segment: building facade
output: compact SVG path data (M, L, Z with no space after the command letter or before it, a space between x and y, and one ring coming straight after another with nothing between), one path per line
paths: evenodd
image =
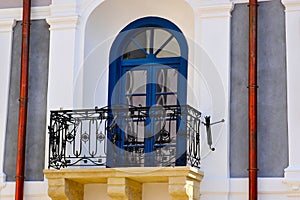
M48 180L42 171L50 166L51 149L48 126L52 124L50 111L103 108L116 104L138 107L166 106L187 104L201 112L201 123L205 121L205 116L210 116L212 123L226 120L211 126L212 136L212 144L207 145L204 124L199 128L201 133L201 160L200 169L204 176L200 186L201 199L246 199L248 195L248 92L247 88L248 76L248 12L247 1L239 0L146 0L142 1L134 0L38 0L32 1L30 55L29 95L27 133L25 199L48 199ZM300 185L299 130L297 126L300 110L299 79L297 78L300 47L300 23L300 0L259 1L258 14L258 164L259 171L258 190L260 199L300 199ZM0 2L0 91L0 193L0 199L14 199L18 111L22 17L22 5L20 1ZM152 180L142 184L142 199L171 199L168 183ZM101 183L88 181L81 185L85 199L108 199L108 196L99 198L100 194L108 189ZM157 142L145 139L144 151L151 153ZM141 168L154 165L154 158L145 156ZM121 166L114 161L105 160L112 168ZM164 177L167 172L155 170L158 176ZM130 148L124 142L119 144L120 149ZM121 158L127 155L121 153L115 160L123 162ZM175 135L176 144L183 140ZM112 147L108 145L105 149L109 153ZM172 121L165 124L172 128ZM167 86L158 89L157 85ZM141 137L146 138L146 131ZM149 130L156 129L150 126ZM86 141L82 135L81 140Z

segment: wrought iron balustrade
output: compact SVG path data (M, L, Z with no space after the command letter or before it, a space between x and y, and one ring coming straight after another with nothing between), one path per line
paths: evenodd
M49 163L48 167L58 169L73 166L94 166L113 167L148 166L166 166L189 165L200 168L200 139L201 113L190 106L186 105L182 106L177 105L171 106L137 107L100 108L81 110L65 110L51 111L49 130Z

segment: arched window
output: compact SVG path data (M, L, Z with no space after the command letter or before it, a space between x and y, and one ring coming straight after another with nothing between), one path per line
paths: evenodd
M135 21L131 23L122 30L113 43L110 54L109 83L109 100L108 105L121 104L136 106L140 105L145 106L151 106L155 104L186 104L186 84L187 70L187 58L188 52L187 43L184 36L178 27L168 20L156 17L146 17Z
M109 87L108 104L111 108L118 107L144 107L182 105L186 104L187 86L187 61L188 51L186 39L183 34L177 26L168 20L156 17L146 17L132 22L121 31L113 43L110 54L109 79ZM156 129L160 129L167 124L160 122L155 122L153 127L149 126L140 132L138 136L134 139L137 145L143 144L143 153L152 153L158 137L153 136L157 133ZM126 149L126 145L132 136L126 134L118 146L122 149ZM168 141L170 142L172 137L176 139L176 135L170 135ZM135 127L129 127L131 131ZM144 165L154 165L148 163Z

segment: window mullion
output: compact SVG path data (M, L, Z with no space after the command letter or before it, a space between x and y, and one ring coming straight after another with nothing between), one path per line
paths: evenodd
M150 31L150 55L153 54L154 44L154 29L153 27Z

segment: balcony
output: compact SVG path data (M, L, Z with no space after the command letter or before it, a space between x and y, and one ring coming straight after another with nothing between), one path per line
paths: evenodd
M48 168L59 169L69 167L136 167L179 166L189 166L200 168L200 138L201 113L192 107L187 105L183 106L177 105L173 106L135 107L100 108L81 110L60 110L51 112L49 131L49 163Z
M151 190L150 184L162 184L168 199L200 199L200 183L204 174L200 171L201 124L205 124L208 131L210 123L208 116L203 123L200 112L188 105L176 106L126 107L99 108L80 110L60 110L51 112L49 131L49 158L48 170L44 170L49 185L48 194L53 200L88 199L88 195L85 185L92 184L98 184L100 191L107 191L98 195L103 199L126 199L136 200L147 199L141 192ZM211 146L211 138L210 131L207 132L208 142ZM153 194L153 198L161 199L161 193Z

